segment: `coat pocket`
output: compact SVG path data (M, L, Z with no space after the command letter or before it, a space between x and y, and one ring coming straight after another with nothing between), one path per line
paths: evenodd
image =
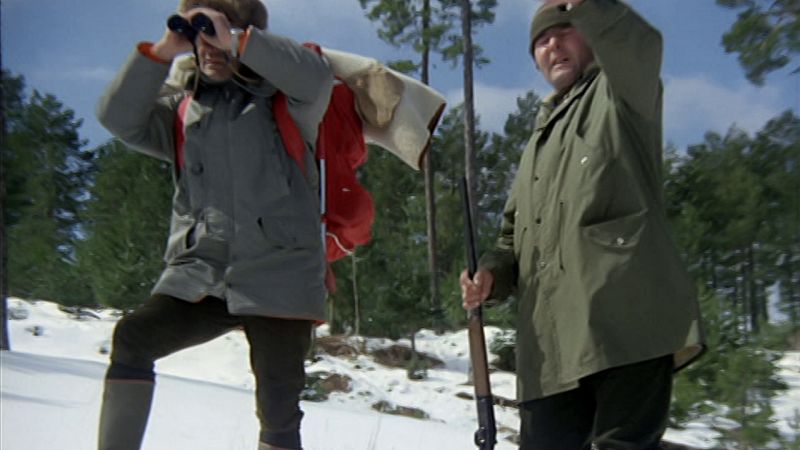
M635 213L607 221L581 226L581 233L584 238L597 245L607 250L616 251L627 251L637 247L644 229L646 221L647 209Z
M262 216L257 219L258 226L264 239L269 247L279 249L304 249L315 248L321 245L321 235L319 221L315 221L307 218L287 217L278 217Z
M170 263L178 257L186 253L189 248L194 245L196 239L195 232L196 224L194 218L187 216L179 216L175 215L172 220L171 229L164 256L164 261Z

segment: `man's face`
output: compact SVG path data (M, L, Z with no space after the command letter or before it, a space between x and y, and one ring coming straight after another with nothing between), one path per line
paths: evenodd
M569 88L576 82L588 65L594 61L594 55L581 34L572 25L550 27L534 41L534 56L538 67L547 81L559 92L563 92Z
M228 80L233 74L232 68L230 67L228 55L223 51L207 43L201 36L197 36L197 49L201 72L210 79L217 82L222 82Z

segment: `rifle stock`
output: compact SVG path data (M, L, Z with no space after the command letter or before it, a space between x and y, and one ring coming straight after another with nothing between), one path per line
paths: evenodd
M470 356L474 378L474 388L478 417L479 427L474 436L475 445L482 450L492 450L496 443L496 428L490 382L484 333L482 307L479 306L469 312L468 329ZM472 220L472 210L468 194L466 177L463 177L461 186L464 208L466 244L467 249L468 273L471 279L477 270L477 257Z

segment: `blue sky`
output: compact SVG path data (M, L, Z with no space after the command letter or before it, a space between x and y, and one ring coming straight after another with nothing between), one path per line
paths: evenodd
M94 105L105 86L139 41L159 39L166 19L175 9L178 1L162 0L3 0L2 5L2 36L3 66L13 73L24 75L28 88L55 95L82 120L81 137L89 140L90 147L97 145L111 137L94 119ZM721 44L721 36L735 20L735 13L717 6L715 0L631 0L631 4L664 33L665 49L663 75L665 85L664 138L681 146L701 142L706 131L726 132L733 123L749 132L758 131L766 121L787 109L800 110L800 77L783 70L769 76L764 87L753 86L744 77L734 55L725 54ZM476 29L475 38L492 62L475 72L475 97L482 130L500 131L508 113L515 109L515 98L531 88L543 97L551 91L535 68L527 53L528 22L539 3L534 0L500 0L494 24ZM271 30L302 41L311 40L325 46L388 60L409 56L409 52L393 48L378 39L375 25L366 19L356 0L267 0ZM430 83L454 104L462 99L461 70L446 63L437 62Z

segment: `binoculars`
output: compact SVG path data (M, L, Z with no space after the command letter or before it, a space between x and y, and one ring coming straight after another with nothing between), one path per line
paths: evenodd
M169 29L184 36L189 42L194 43L198 33L202 32L209 36L216 35L213 23L209 17L201 12L192 17L190 21L183 17L177 14L170 16L167 21L167 25Z

